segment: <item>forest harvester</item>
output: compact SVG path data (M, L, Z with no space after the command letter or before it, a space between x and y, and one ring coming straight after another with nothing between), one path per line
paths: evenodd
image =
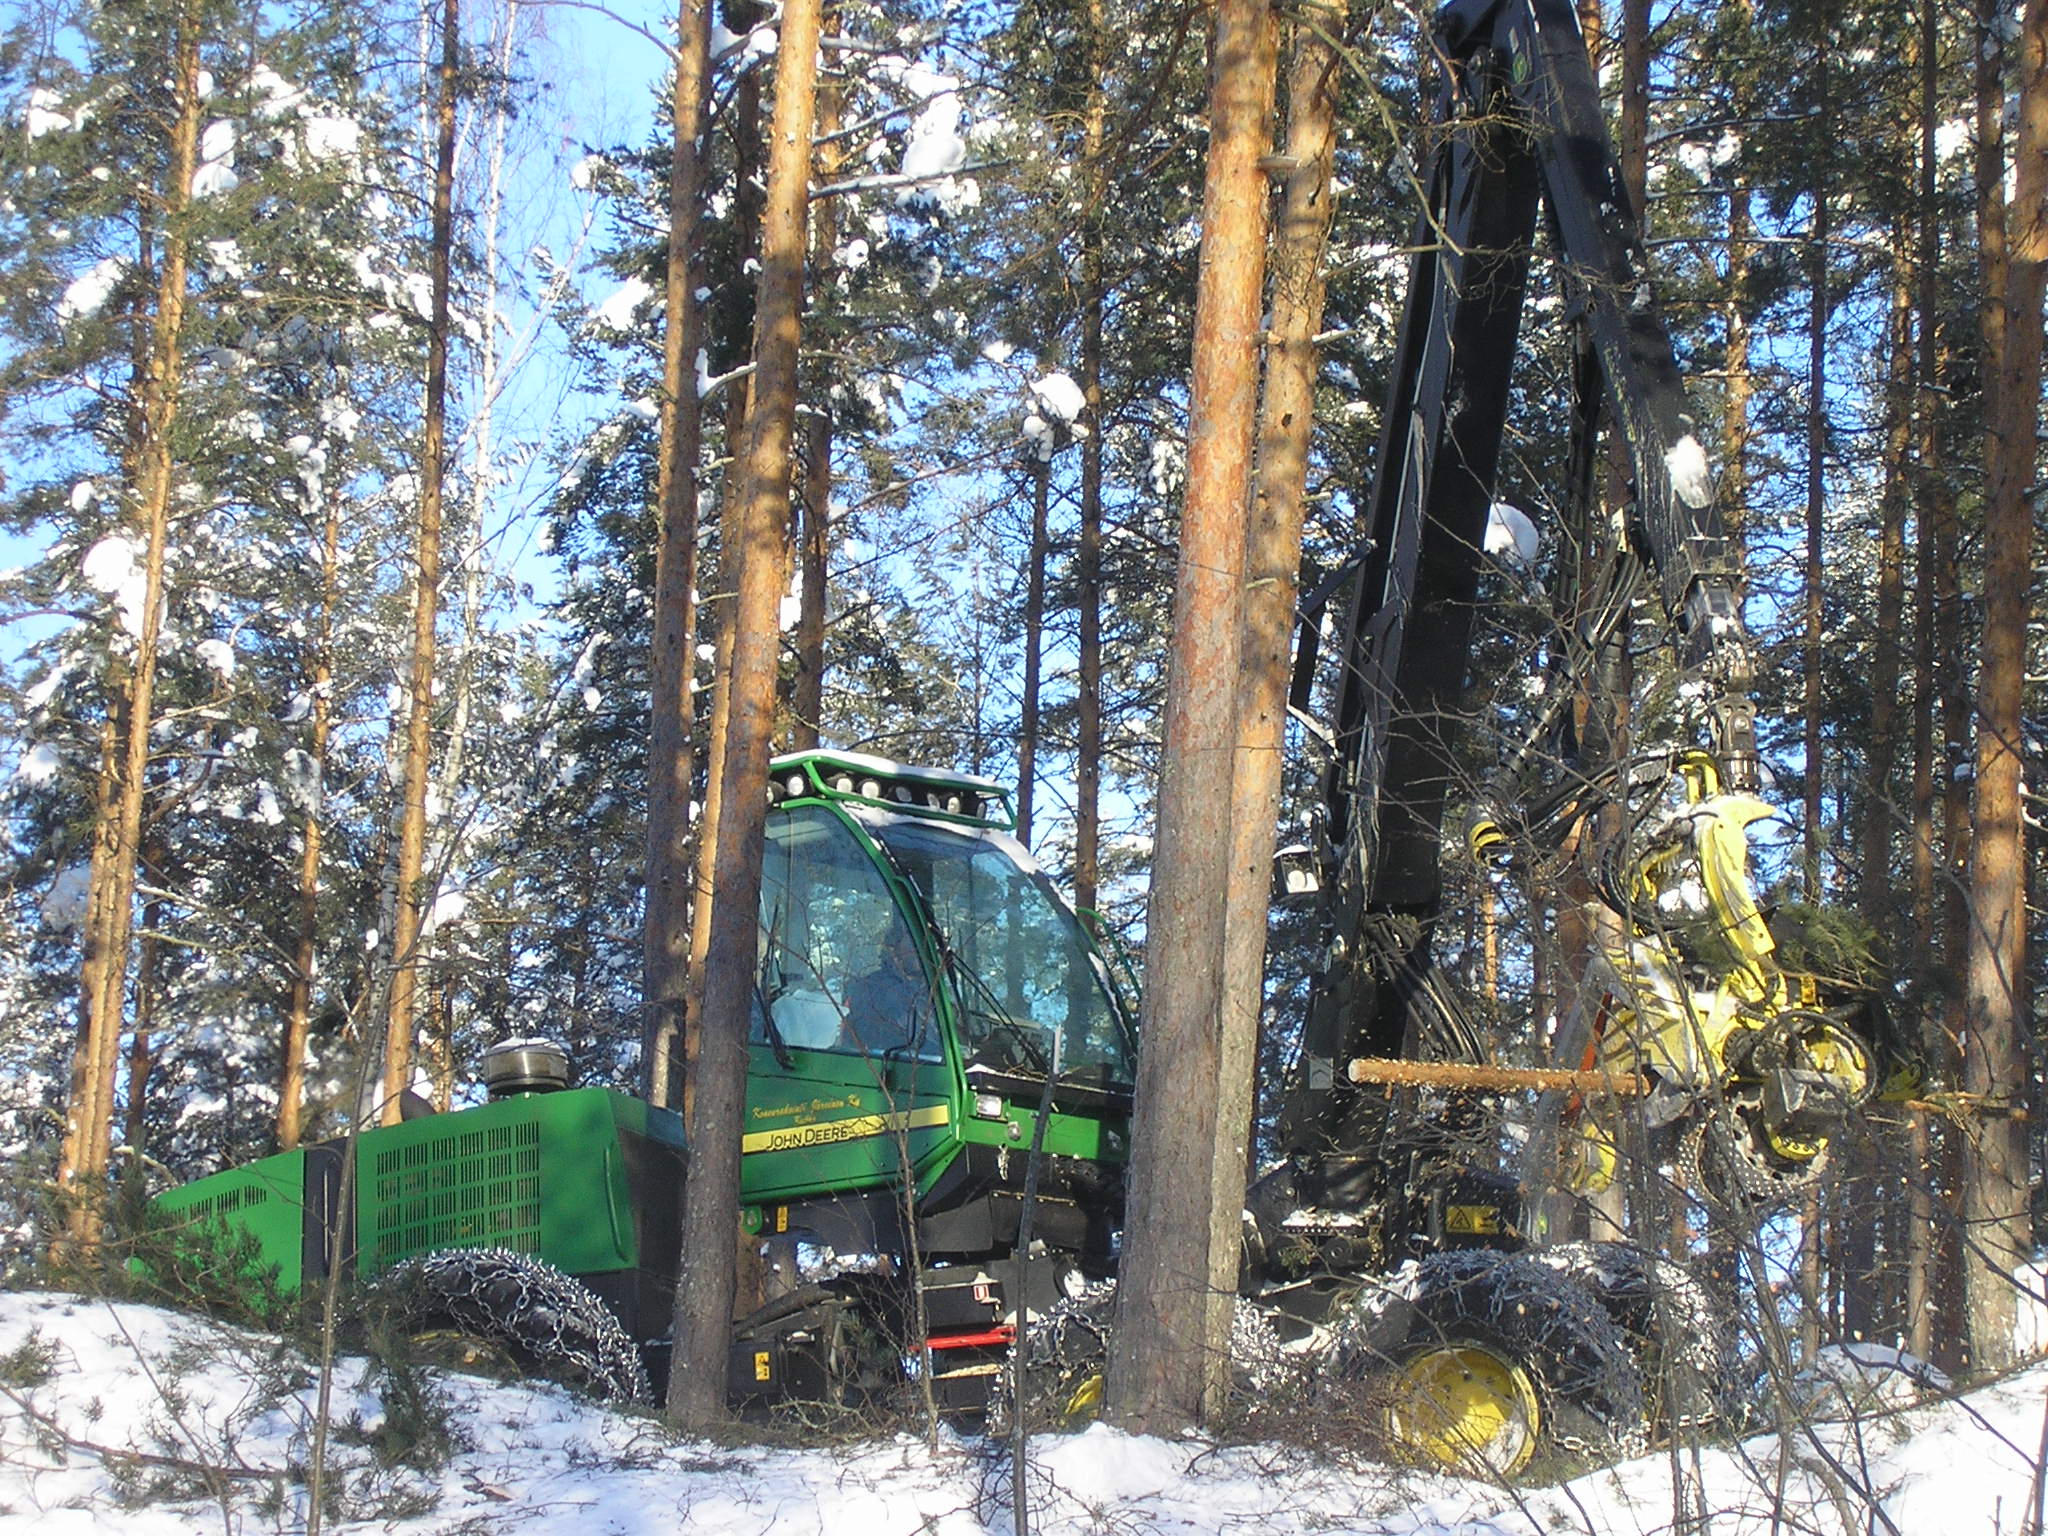
M1736 569L1570 0L1455 0L1435 22L1443 79L1393 386L1356 555L1305 595L1297 704L1306 710L1320 636L1340 635L1316 896L1323 956L1279 1130L1284 1157L1248 1197L1238 1331L1254 1374L1293 1360L1312 1394L1346 1394L1409 1453L1515 1472L1548 1449L1625 1450L1653 1426L1712 1411L1719 1347L1712 1309L1680 1267L1618 1243L1565 1242L1547 1187L1592 1194L1614 1181L1640 1125L1662 1125L1697 1191L1728 1205L1778 1200L1805 1186L1871 1086L1870 1058L1846 999L1784 966L1751 880L1748 826L1763 815ZM736 1401L864 1399L922 1375L943 1407L979 1410L1025 1320L1024 1374L1065 1414L1093 1400L1119 1244L1136 1038L1133 1009L1090 933L1013 838L1006 790L975 777L817 750L772 765L739 1218L754 1259L729 1361ZM683 1139L676 1115L605 1087L573 1088L558 1049L516 1041L485 1056L489 1102L286 1153L170 1191L158 1206L200 1230L233 1232L287 1291L316 1285L336 1263L366 1279L398 1275L436 1321L615 1396L639 1396L661 1375L675 1279ZM1578 1003L1551 1044L1576 1089L1598 1077L1636 1097L1575 1092L1550 1106L1539 1167L1504 1172L1501 1118L1472 1096L1392 1084L1490 1067L1491 1045L1432 954L1456 764L1446 729L1473 670L1475 616L1538 214L1545 215L1578 340L1569 516L1594 533L1597 427L1606 412L1633 486L1611 560L1576 592L1571 628L1486 793L1460 796L1473 850L1578 848L1589 951ZM1682 677L1657 728L1680 746L1622 752L1577 701L1601 695L1639 601L1660 610Z

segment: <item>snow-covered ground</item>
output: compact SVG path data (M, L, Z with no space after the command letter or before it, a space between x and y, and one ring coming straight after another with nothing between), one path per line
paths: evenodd
M1578 1531L1594 1536L1854 1532L1918 1536L2035 1531L2036 1466L2048 1419L2048 1365L1974 1394L1794 1434L1787 1457L1770 1435L1732 1447L1652 1456L1557 1487L1517 1490L1322 1459L1295 1449L1132 1438L1105 1427L1033 1441L1028 1485L1033 1529L1048 1536L1364 1533L1380 1536L1517 1536ZM585 1536L678 1532L856 1536L995 1536L1012 1530L1006 1459L973 1440L945 1438L935 1451L918 1437L798 1450L672 1439L655 1421L601 1410L561 1390L435 1375L427 1419L454 1433L453 1454L392 1461L417 1447L419 1416L356 1360L342 1361L334 1378L329 1530ZM0 1295L0 1532L248 1533L303 1530L316 1380L302 1355L269 1339L153 1308L46 1294Z

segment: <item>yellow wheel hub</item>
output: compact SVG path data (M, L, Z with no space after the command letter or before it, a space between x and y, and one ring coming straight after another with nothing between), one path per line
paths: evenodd
M1418 1457L1461 1471L1483 1469L1503 1476L1518 1473L1533 1459L1540 1428L1540 1413L1534 1384L1526 1371L1480 1345L1450 1345L1415 1356L1392 1379L1387 1421L1394 1442Z
M1105 1390L1105 1378L1100 1372L1090 1374L1077 1387L1063 1408L1060 1417L1063 1424L1077 1424L1091 1422L1099 1415Z

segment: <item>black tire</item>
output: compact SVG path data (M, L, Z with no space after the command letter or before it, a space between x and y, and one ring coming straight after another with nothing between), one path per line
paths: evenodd
M484 1360L498 1355L525 1373L579 1388L602 1400L621 1403L647 1402L651 1395L641 1355L607 1305L581 1283L534 1257L496 1249L462 1249L437 1252L404 1261L379 1280L378 1289L396 1310L398 1323L413 1335L452 1335L479 1343Z
M1387 1449L1406 1458L1511 1476L1546 1462L1608 1461L1639 1453L1647 1443L1642 1377L1622 1332L1588 1290L1529 1256L1483 1249L1438 1253L1362 1289L1336 1327L1336 1338L1324 1360L1320 1394L1325 1407L1350 1408ZM1533 1415L1517 1400L1510 1418L1522 1421L1482 1445L1455 1446L1414 1429L1434 1405L1424 1401L1406 1423L1401 1416L1420 1376L1469 1360L1486 1371L1504 1370L1516 1392L1534 1399Z
M1031 1322L1025 1343L1024 1380L1026 1425L1029 1430L1080 1428L1099 1416L1114 1322L1116 1282L1107 1279L1093 1284L1079 1296L1063 1299ZM1255 1304L1240 1297L1235 1303L1230 1336L1232 1398L1245 1405L1265 1404L1290 1389L1290 1366L1272 1324ZM990 1435L1006 1436L1013 1426L1012 1391L1015 1351L991 1393L986 1423Z
M1099 1413L1114 1317L1115 1285L1113 1280L1094 1283L1078 1296L1064 1298L1029 1322L1021 1364L1023 1381L1022 1413L1027 1431L1075 1427L1091 1422ZM1018 1410L1014 1385L1019 1363L1014 1347L991 1391L986 1419L987 1432L999 1438L1013 1431Z
M1577 1242L1534 1252L1529 1256L1592 1293L1621 1331L1636 1355L1653 1424L1664 1435L1724 1419L1735 1397L1737 1376L1734 1324L1730 1309L1706 1284L1683 1265L1623 1242Z

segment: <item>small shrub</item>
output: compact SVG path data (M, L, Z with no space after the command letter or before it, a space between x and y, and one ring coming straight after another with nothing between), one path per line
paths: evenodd
M337 1440L369 1449L383 1468L435 1473L470 1445L447 1394L430 1373L392 1351L379 1359L372 1381L383 1408L381 1417L367 1424L358 1414L333 1431Z
M28 1335L12 1350L0 1354L0 1386L24 1392L45 1385L55 1376L59 1347L53 1342L42 1337L40 1329L31 1329Z

